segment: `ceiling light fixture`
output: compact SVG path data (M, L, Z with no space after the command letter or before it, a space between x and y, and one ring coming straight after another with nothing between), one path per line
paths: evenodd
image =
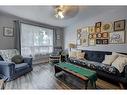
M64 17L64 13L63 6L58 6L57 8L56 6L55 12L56 10L55 15L55 17L58 18L63 19Z

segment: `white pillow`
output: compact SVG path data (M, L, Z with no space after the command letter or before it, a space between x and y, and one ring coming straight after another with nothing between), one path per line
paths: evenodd
M77 57L75 58L80 59L85 59L84 56L85 56L85 52L77 52Z
M119 56L117 55L105 55L105 59L102 63L106 64L111 65L114 60Z
M116 52L112 52L112 55L117 55L123 57L127 57L127 55L118 53Z
M77 56L76 51L70 51L69 53L69 57L76 58Z
M127 65L127 58L126 57L122 57L120 56L112 63L112 67L113 66L118 69L120 73L123 71L125 65Z

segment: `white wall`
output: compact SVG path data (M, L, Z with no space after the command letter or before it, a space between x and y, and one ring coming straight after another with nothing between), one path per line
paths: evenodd
M3 36L3 27L10 27L14 28L13 23L14 25L13 21L15 20L19 20L24 21L30 23L34 23L32 24L36 23L42 25L46 25L41 23L31 21L17 17L12 15L1 13L0 14L0 49L11 49L15 48L15 34L14 32L14 37L7 37ZM56 31L57 35L60 35L60 39L57 39L56 46L62 46L63 48L63 42L64 44L63 39L63 28L58 27L54 27L56 28Z
M127 7L122 7L124 8L110 10L102 14L99 14L96 16L91 17L93 18L89 18L86 20L81 19L81 20L74 24L66 28L65 31L64 36L65 34L64 38L65 37L64 39L65 49L68 48L68 44L71 42L77 43L76 42L76 31L78 28L90 26L95 24L95 22L97 22L101 21L102 23L105 22L111 22L122 19L126 19L127 22ZM127 31L126 34L126 43L124 44L115 44L101 45L91 46L79 48L82 49L87 50L91 50L106 51L113 51L122 52L126 52L127 54Z
M9 27L13 28L13 22L14 18L4 16L0 14L0 49L9 49L14 48L14 46L15 42L14 44L15 36L13 37L7 37L3 36L3 27Z

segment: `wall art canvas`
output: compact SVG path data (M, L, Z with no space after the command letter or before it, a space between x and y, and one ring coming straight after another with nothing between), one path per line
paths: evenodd
M14 33L13 28L8 27L4 27L3 30L3 36L9 37L13 37L14 35Z
M78 40L81 36L81 29L77 29L77 38Z
M87 26L86 28L82 28L81 35L81 45L84 46L88 46L88 41L89 41L88 37L89 33L89 28Z
M101 39L96 39L96 44L102 44L103 42L103 40Z
M102 38L109 38L109 33L107 32L103 32L102 34Z
M120 21L115 21L114 24L114 31L124 31L125 29L125 23L126 25L125 20L118 20Z
M95 39L89 39L89 45L91 46L95 45Z
M96 36L96 38L102 38L102 33L97 33Z
M112 32L112 23L103 23L101 29L102 32Z
M101 31L101 22L97 22L96 24L95 22L95 31L96 33L100 33Z
M102 44L108 44L109 43L109 39L102 39Z
M95 27L94 26L90 26L89 29L90 34L91 33L95 33Z
M101 22L96 22L95 24L95 28L101 27Z
M109 43L114 44L121 44L125 42L125 31L121 31L117 32L111 32L109 36Z
M97 27L99 28L95 28L95 32L98 33L102 32L101 31L101 27Z
M76 43L78 46L81 45L81 40L79 39L77 39Z

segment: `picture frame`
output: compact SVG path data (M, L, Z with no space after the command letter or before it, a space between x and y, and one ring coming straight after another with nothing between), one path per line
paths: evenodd
M101 30L103 32L112 32L113 30L113 24L110 22L106 23L102 23Z
M96 38L102 38L102 33L97 33L96 36Z
M115 32L111 32L109 35L109 43L112 44L124 44L125 42L125 31L119 31Z
M95 39L89 39L89 46L91 46L95 45Z
M89 26L89 32L91 33L95 33L95 27L93 26Z
M77 46L80 46L81 44L81 40L79 39L78 38L76 42Z
M101 27L101 22L96 22L95 24L95 28L97 28Z
M102 34L102 38L109 38L109 33L107 32L103 32Z
M124 31L125 29L126 20L117 20L119 21L114 21L114 31Z
M96 44L103 44L103 40L101 39L96 39Z
M14 35L14 29L10 27L3 27L3 36L8 37L13 37Z
M102 32L101 31L101 27L97 27L96 29L95 27L95 32L98 33Z
M109 39L103 39L102 42L102 44L108 44L109 43Z

